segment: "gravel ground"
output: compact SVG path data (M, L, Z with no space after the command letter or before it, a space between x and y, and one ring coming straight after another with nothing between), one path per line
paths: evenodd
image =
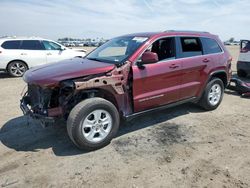
M212 187L250 187L250 99L242 98L233 92L226 90L222 103L218 109L207 113L191 103L135 119L120 128L118 136L105 148L92 152L83 152L76 149L67 136L66 128L60 125L43 129L34 121L23 116L19 108L20 93L25 85L21 78L10 78L5 74L0 74L0 129L0 187L122 187L126 188L133 187ZM228 47L235 61L239 53L238 47ZM235 62L233 67L235 71Z

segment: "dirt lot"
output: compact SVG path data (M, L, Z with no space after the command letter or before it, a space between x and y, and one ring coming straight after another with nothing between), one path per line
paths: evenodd
M134 120L121 128L118 136L106 147L94 152L83 152L76 149L67 136L65 127L61 126L50 127L45 129L41 128L38 123L23 117L19 107L20 94L25 84L22 79L10 78L5 74L1 74L0 85L0 141L0 187L104 187L149 187L250 187L250 99L242 98L235 93L227 90L222 103L217 110L210 112L205 112L191 103L142 117ZM238 47L229 47L235 61L237 59Z

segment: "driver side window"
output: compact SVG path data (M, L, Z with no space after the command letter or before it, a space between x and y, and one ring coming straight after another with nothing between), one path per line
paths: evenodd
M53 42L49 41L43 41L43 44L46 50L61 50L61 46Z
M160 39L154 42L146 51L150 51L156 53L158 56L159 61L167 60L171 59L175 59L176 58L175 47L175 38L173 37L170 37L166 38Z

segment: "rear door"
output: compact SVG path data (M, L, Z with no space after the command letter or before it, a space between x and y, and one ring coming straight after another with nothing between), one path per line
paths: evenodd
M204 57L203 55L202 44L200 38L198 37L186 36L188 37L178 37L177 40L178 47L177 49L178 53L178 58L181 60L182 64L181 76L180 95L180 99L186 99L197 96L204 81L207 77L206 68L211 65L209 65L211 61L210 57Z
M45 50L43 46L39 40L23 40L21 43L19 51L20 57L20 59L27 63L29 67L29 68L40 65L46 64L46 59Z
M250 62L250 41L248 40L242 40L240 44L240 50L239 61L248 62Z
M157 63L144 65L144 68L141 68L136 65L132 66L133 72L133 92L134 108L135 112L141 111L168 104L174 102L178 101L180 96L180 87L181 79L180 75L181 69L181 60L176 59L175 46L175 37L169 37L171 38L160 39L154 42L147 50L154 52L158 54L159 60Z

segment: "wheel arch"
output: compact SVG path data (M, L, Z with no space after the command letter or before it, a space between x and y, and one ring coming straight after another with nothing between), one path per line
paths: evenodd
M19 59L13 59L15 60L11 60L10 62L9 61L6 67L6 70L8 70L8 67L10 64L11 63L17 61L24 63L27 67L28 70L29 68L28 64L24 61Z
M90 88L92 89L82 90L80 93L80 95L85 96L81 99L85 100L84 99L95 97L99 97L104 99L112 103L117 109L119 112L119 104L117 100L116 99L115 94L110 91L106 89L100 88ZM79 100L78 102L80 102ZM88 95L85 95L86 94Z
M228 77L226 71L222 70L220 70L218 71L212 72L210 75L208 82L212 79L214 78L218 78L222 80L224 85L224 88L226 88L228 84Z

